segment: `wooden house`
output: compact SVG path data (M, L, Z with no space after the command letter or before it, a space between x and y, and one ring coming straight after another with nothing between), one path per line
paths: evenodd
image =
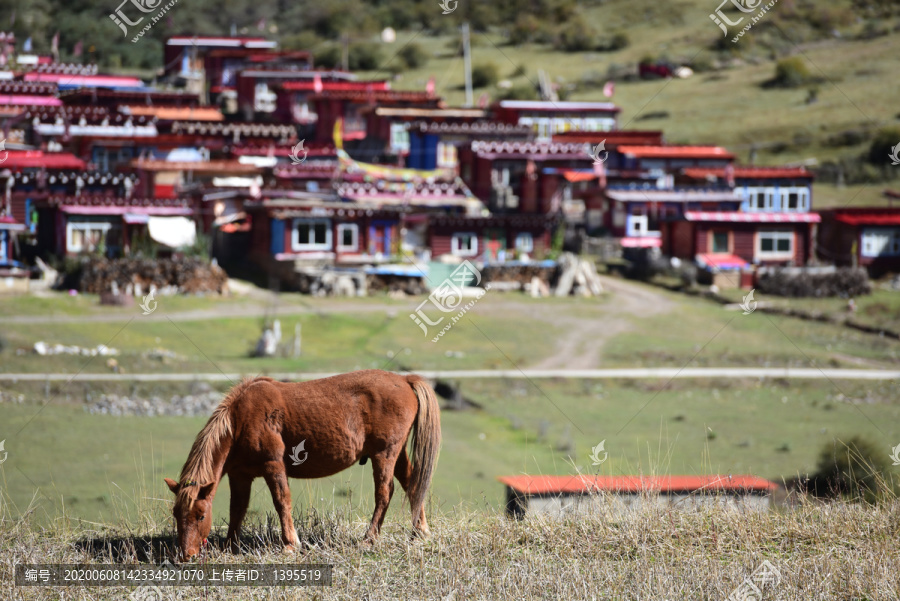
M537 140L548 141L556 134L570 131L599 132L617 129L617 117L621 109L613 103L601 102L535 101L503 100L494 104L491 109L494 119L502 123L522 125L532 128Z
M679 178L685 190L694 185L710 187L714 190L733 191L737 202L724 202L716 206L685 205L681 214L669 219L662 225L663 253L685 259L696 259L700 264L719 269L731 269L754 265L784 265L803 266L813 257L814 227L820 220L819 214L811 212L813 174L802 168L729 166L724 168L691 167L683 169Z
M821 224L818 231L817 244L818 255L821 260L840 266L858 266L866 268L872 277L879 277L889 272L900 273L900 207L854 207L850 208L826 209L820 210Z
M548 142L512 142L495 140L472 142L469 147L462 149L460 159L460 173L475 195L485 200L492 212L537 213L545 214L558 212L562 204L562 188L563 170L583 168L592 164L583 144Z

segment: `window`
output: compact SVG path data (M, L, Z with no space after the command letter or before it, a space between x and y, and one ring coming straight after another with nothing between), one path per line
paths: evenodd
M627 236L636 237L646 236L649 232L649 220L647 215L639 214L633 214L628 216L626 230Z
M780 210L785 211L807 211L809 208L809 193L808 189L800 187L790 187L780 189Z
M478 254L478 244L477 237L472 233L455 233L451 239L451 250L452 254L460 256L473 256Z
M101 222L68 222L67 227L66 248L68 252L75 252L92 251L97 250L101 243L106 244L106 234L111 228L113 224Z
M792 231L761 231L758 235L758 240L757 255L761 258L791 258L793 255L793 241L794 235Z
M533 252L534 244L532 233L519 233L515 239L515 248L517 251L529 253Z
M349 223L351 224L340 224L337 226L338 240L338 251L358 251L358 235L359 229L357 224Z
M712 233L711 253L729 253L729 235L727 231L718 231Z
M776 196L774 188L747 187L747 202L749 211L774 211L779 209L775 205Z
M900 255L900 228L867 228L862 231L862 247L861 254L865 257L892 256Z
M390 127L390 149L393 154L408 154L410 151L410 136L405 123L392 123Z
M292 250L332 250L332 237L330 220L326 219L295 219L293 223L292 240Z
M752 210L764 211L766 208L766 195L765 191L761 190L751 191L750 196L751 201L750 205Z
M788 192L787 199L787 203L786 210L797 210L799 207L799 192L794 191Z

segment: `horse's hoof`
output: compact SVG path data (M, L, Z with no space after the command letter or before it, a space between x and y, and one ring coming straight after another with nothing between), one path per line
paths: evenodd
M285 545L283 548L283 552L287 554L291 554L295 553L295 549L294 545Z

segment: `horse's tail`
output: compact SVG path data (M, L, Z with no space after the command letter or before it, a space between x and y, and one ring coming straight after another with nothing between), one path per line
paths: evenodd
M441 442L440 409L434 390L424 379L416 375L406 377L418 400L418 410L413 429L411 456L412 470L408 491L414 521L420 515L437 461Z

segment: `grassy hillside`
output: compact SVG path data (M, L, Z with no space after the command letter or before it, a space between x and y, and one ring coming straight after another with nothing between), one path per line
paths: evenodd
M604 100L602 84L609 79L617 81L613 101L622 107L620 126L633 129L662 129L669 143L722 144L736 153L740 162L749 163L752 148L756 148L756 164L803 162L816 165L843 160L854 161L867 150L877 130L899 124L891 77L900 69L900 35L893 33L869 39L864 10L850 2L830 2L828 7L804 2L780 1L764 19L735 44L726 39L708 16L717 6L703 0L692 0L661 6L648 2L614 0L583 11L585 24L594 28L598 42L616 33L625 33L630 45L615 51L560 52L550 44L531 43L510 45L502 28L474 34L473 40L473 65L494 64L501 80L508 80L515 89L531 89L538 80L537 70L545 70L570 100ZM399 75L394 87L422 89L430 76L436 76L437 90L451 105L464 102L463 59L452 50L458 45L458 35L430 36L420 31L400 34L395 49L384 52L387 66L397 63L396 51L407 42L420 49L429 62ZM862 170L855 181L849 172L846 187L817 181L814 190L814 208L887 203L880 193L895 173ZM688 79L630 81L622 75L646 57L692 65L698 71ZM764 87L774 77L777 60L792 55L799 56L809 69L811 82L794 88L782 89ZM798 14L819 8L835 18L833 31L816 31ZM475 91L476 100L483 92L496 99L508 92L493 85ZM383 68L367 75L384 76L391 68ZM890 31L894 21L884 18L884 31ZM807 103L811 88L815 90L816 102Z

